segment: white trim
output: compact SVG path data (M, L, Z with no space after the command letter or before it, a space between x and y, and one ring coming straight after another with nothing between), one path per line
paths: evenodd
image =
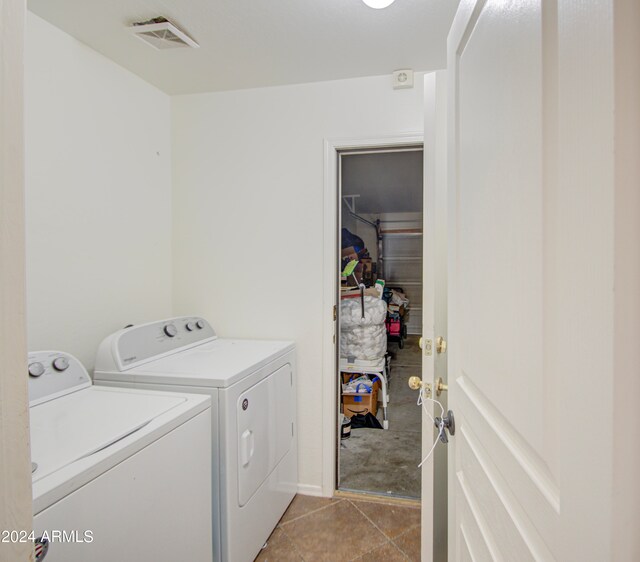
M321 486L317 485L302 484L298 484L298 494L310 496L321 497L323 496L323 491Z
M640 109L638 102L640 95L640 3L622 1L614 3L615 91L615 217L614 221L615 259L615 319L613 336L615 364L612 378L604 383L613 386L614 398L612 428L630 428L630 431L615 432L613 464L615 468L612 493L614 498L613 517L614 548L612 558L637 557L640 552L640 541L637 534L638 508L640 504L640 490L637 484L637 476L640 472L640 411L637 407L637 398L640 394L640 381L637 374L640 363L640 349L637 343L640 338L640 254L636 244L640 237L640 165L636 156L640 153Z
M23 105L24 33L25 3L20 0L0 0L0 249L0 356L2 360L0 367L0 489L0 529L30 532L32 528L31 479L29 441L29 410L26 369L27 365L27 345L25 318L25 233L24 210L24 134ZM10 542L0 546L0 560L32 560L34 546L28 542Z
M350 150L341 150L341 154L345 156L352 155L386 154L391 153L416 152L420 152L423 150L422 147L414 146L408 146L406 147L398 147L386 149L384 148L374 148L369 150L365 148L360 150L356 149ZM350 196L344 196L347 197L352 197Z
M335 490L336 449L337 439L337 400L336 353L333 339L335 334L333 316L333 307L337 305L337 293L338 265L337 258L338 244L337 229L338 225L337 160L338 151L384 147L400 147L413 144L420 144L424 142L424 133L412 132L388 136L383 136L325 139L324 144L323 238L323 268L322 272L323 286L322 373L322 497L332 497Z

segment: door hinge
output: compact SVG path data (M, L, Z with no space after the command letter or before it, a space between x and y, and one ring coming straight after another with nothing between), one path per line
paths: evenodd
M333 321L336 321L337 319L337 305L334 305L333 308Z

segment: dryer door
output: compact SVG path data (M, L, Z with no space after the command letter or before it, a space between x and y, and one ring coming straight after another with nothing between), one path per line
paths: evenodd
M241 394L237 401L236 407L238 428L238 501L240 506L244 506L267 478L290 448L293 437L293 405L295 399L292 395L291 366L287 364Z

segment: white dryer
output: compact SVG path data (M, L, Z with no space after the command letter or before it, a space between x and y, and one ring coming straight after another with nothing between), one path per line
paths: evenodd
M297 479L296 382L293 342L218 338L209 323L200 317L180 317L124 329L103 340L98 352L94 380L96 384L208 394L212 399L212 474L214 560L228 562L250 562L255 558L296 493Z
M29 353L29 383L34 526L37 559L49 562L138 562L146 560L173 562L177 560L211 560L210 439L211 400L205 396L93 386L86 370L73 355L56 351Z

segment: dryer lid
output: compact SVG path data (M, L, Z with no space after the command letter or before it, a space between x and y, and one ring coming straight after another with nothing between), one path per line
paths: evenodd
M294 342L266 340L215 339L192 348L145 364L121 374L96 372L94 377L99 380L108 380L131 381L147 383L224 388L228 387L261 368L285 353L294 349Z
M34 482L51 474L70 464L104 449L139 430L157 417L186 401L186 397L171 395L148 394L138 391L104 387L92 387L31 407L30 412L32 461L37 464L37 470L32 474Z

